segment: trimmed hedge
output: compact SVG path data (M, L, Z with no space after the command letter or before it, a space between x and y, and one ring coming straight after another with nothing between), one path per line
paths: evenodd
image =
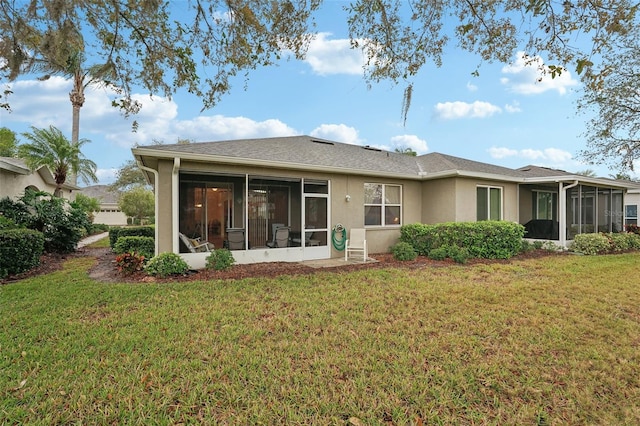
M590 233L588 234L581 234L575 235L574 240L570 247L571 251L588 255L594 255L640 249L640 235L633 233Z
M12 229L0 231L0 278L16 274L27 271L40 264L40 258L44 251L44 235L38 231L26 229Z
M155 249L155 242L154 238L143 236L120 236L118 239L113 250L117 254L132 253L136 253L145 257L145 259L150 259L154 257Z
M110 227L109 232L110 247L114 249L117 241L119 237L129 236L133 236L148 237L155 238L155 228L151 226L142 226L138 227Z
M455 246L467 249L469 256L474 258L507 259L521 252L522 242L525 231L523 226L516 223L504 221L481 221L479 222L453 222L430 225L417 223L402 226L400 241L410 243L419 255L428 256L430 252L443 246Z

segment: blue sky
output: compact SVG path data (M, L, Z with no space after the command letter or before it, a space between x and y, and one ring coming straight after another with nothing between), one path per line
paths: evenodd
M369 89L362 76L362 54L349 49L346 20L342 11L343 1L326 2L317 18L319 34L312 43L306 61L284 60L279 66L259 69L251 72L246 89L243 78L235 79L231 92L213 109L201 112L201 101L185 92L180 92L170 100L137 90L133 96L144 105L135 119L140 124L137 133L131 133L131 119L125 119L111 104L114 94L102 88L88 88L80 120L80 136L91 140L84 150L85 155L97 163L100 183L112 183L115 171L132 157L130 148L135 144L145 145L157 141L174 144L180 138L196 142L306 134L352 144L369 145L391 150L397 147L409 147L421 154L437 152L513 168L533 164L573 171L592 169L600 176L608 176L616 171L580 163L576 154L586 147L582 135L587 117L575 113L580 84L574 73L566 72L556 79L540 75L536 67L525 67L516 54L511 64L482 64L479 77L471 76L479 62L478 58L449 45L441 67L426 66L415 79L411 108L405 126L402 121L401 110L404 87L382 82ZM13 111L0 111L0 125L20 133L28 130L31 125L38 127L57 126L70 137L71 107L68 96L72 83L59 76L45 81L23 78L8 85L14 93L9 99Z

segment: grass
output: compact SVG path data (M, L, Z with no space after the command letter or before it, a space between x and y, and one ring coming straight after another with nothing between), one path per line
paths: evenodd
M196 424L640 424L640 294L637 277L638 253L597 257L565 256L500 264L443 267L420 270L389 269L343 274L320 273L312 276L169 284L101 284L86 278L92 259L73 258L57 273L0 287L0 424L89 424Z

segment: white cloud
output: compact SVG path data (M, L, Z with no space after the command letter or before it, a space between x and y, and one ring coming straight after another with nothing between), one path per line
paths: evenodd
M522 112L519 102L515 101L510 104L506 104L504 108L506 112L511 113L517 113Z
M454 102L437 103L434 109L434 117L438 119L449 120L467 118L487 118L497 113L501 113L501 108L490 103L481 101L477 101L470 103L458 101Z
M426 141L422 139L415 135L399 135L391 138L391 143L394 148L410 148L414 151L420 155L426 153L428 150L428 146Z
M310 132L310 136L351 144L357 145L363 142L359 137L358 132L355 128L342 124L323 124Z
M490 153L491 157L496 159L500 159L508 157L515 156L518 154L518 151L504 147L492 147L487 151Z
M476 92L478 89L478 87L470 82L467 82L467 86L466 84L467 89L471 92Z
M212 116L200 116L190 120L185 120L177 121L173 124L171 129L173 141L177 141L178 138L192 139L198 141L207 141L229 139L240 139L264 137L289 136L300 134L299 132L277 119L270 119L258 122L245 117L228 117L221 115L214 115Z
M360 49L352 49L350 43L349 39L340 39L328 40L332 33L321 32L311 41L306 55L305 60L311 67L314 72L320 75L345 74L350 74L355 75L362 74L366 59L363 53Z
M96 172L96 176L98 177L98 181L102 184L105 184L114 182L116 178L116 175L118 171L118 169L114 168L110 168L106 169L97 169Z
M578 81L574 80L569 71L565 70L558 76L552 77L548 66L544 65L544 61L539 56L531 57L525 56L524 52L518 52L516 62L502 67L502 73L506 75L499 80L513 92L526 95L539 94L550 90L554 90L563 95L567 92L567 88L577 85Z
M552 165L559 165L569 163L572 159L572 154L569 152L558 148L532 149L525 149L517 150L504 147L497 147L493 146L488 151L492 158L499 159L510 157L516 157L540 163L548 163Z

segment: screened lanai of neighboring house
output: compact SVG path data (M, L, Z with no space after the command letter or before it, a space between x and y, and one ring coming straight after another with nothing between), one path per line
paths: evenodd
M524 225L526 230L525 238L552 240L564 245L578 234L600 232L624 232L624 207L625 185L619 181L599 178L585 178L560 171L541 168L534 170L530 167L521 169L524 173L531 171L539 173L555 173L554 178L527 178L528 182L520 185L519 192L519 211L520 223ZM557 176L560 172L565 175Z

